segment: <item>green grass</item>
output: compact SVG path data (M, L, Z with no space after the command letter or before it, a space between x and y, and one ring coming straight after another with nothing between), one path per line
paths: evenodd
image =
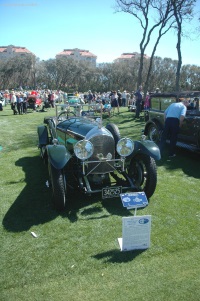
M26 115L14 116L8 105L0 115L0 127L1 131L0 140L0 161L1 165L0 182L0 213L2 224L0 236L0 265L1 269L0 286L0 301L65 300L75 301L114 300L143 300L148 301L165 300L196 301L200 300L199 255L199 242L200 216L199 195L200 161L198 156L182 150L177 150L178 156L171 161L165 157L157 162L158 170L158 182L156 190L147 207L138 211L138 215L151 214L152 220L151 245L149 249L141 251L120 252L117 238L122 236L122 217L134 214L123 208L120 199L102 200L95 196L88 198L75 195L71 197L72 207L70 211L59 214L53 210L51 199L51 190L46 187L45 183L48 178L47 170L39 158L39 151L37 147L37 126L43 123L44 116L54 115L54 110L44 113L30 113ZM124 111L110 118L106 118L104 122L110 121L118 124L122 136L128 136L134 139L139 139L144 125L144 121L133 121L134 113L130 113L125 109L120 109ZM32 237L31 230L38 234L37 238Z

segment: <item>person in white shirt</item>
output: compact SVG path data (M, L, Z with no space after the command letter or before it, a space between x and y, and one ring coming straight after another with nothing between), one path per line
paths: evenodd
M181 101L179 102L173 103L165 110L164 115L164 119L165 123L163 133L161 138L160 149L161 153L163 152L166 140L169 135L170 142L169 151L169 157L172 158L176 156L175 152L176 142L177 144L178 133L183 123L183 121L186 115L187 107L190 103L186 100Z
M122 106L125 107L126 105L127 99L127 95L126 91L127 90L123 91L121 95L122 99Z
M16 105L17 100L16 97L15 93L12 91L11 94L11 101L10 99L11 107L12 111L13 109L13 114L16 115L17 114Z

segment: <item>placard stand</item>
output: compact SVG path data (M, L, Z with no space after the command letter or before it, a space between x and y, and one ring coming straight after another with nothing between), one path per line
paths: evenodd
M148 206L148 201L144 192L136 192L134 193L130 193L120 194L123 206L130 210L131 209L135 209L134 216L128 217L122 217L122 238L118 238L118 240L121 251L127 251L139 249L145 249L149 248L150 244L151 222L151 215L137 216L137 208L142 208Z

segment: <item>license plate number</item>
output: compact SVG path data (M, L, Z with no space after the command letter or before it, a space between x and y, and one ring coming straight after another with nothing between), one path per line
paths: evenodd
M119 197L122 192L122 187L120 186L116 187L107 187L102 189L102 197L103 199L108 198Z

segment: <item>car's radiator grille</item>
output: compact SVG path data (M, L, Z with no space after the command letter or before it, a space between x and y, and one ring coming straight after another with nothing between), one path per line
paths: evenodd
M90 140L94 146L94 152L92 156L93 157L90 157L88 161L99 161L99 163L92 163L88 164L88 172L90 172L94 174L101 173L106 173L110 172L114 170L113 166L114 162L111 161L107 162L101 158L108 158L111 154L111 158L114 159L115 157L115 143L113 137L105 135L100 135L98 136L92 137Z

